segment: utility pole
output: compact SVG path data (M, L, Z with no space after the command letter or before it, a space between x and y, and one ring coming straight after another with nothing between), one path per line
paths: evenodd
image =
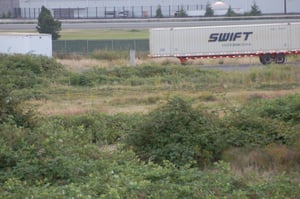
M286 0L284 0L284 13L286 16L287 13Z

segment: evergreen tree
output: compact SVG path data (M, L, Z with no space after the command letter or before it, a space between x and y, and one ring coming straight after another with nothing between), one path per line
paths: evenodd
M177 16L182 17L186 17L187 15L186 11L182 8L181 8L179 12L179 15Z
M262 14L258 6L254 0L252 7L251 5L251 10L249 14L251 16L258 16Z
M210 3L207 3L206 8L205 16L208 16L209 17L214 15L214 11L213 10Z
M59 32L61 29L61 22L53 18L51 13L50 10L49 10L43 6L42 5L41 12L38 17L38 24L36 28L39 33L47 33L52 35L52 39L55 40L59 38L60 37Z
M232 17L230 16L236 16L236 14L231 7L230 5L227 11L226 16Z
M163 16L161 8L161 6L159 5L156 11L156 17L158 18L162 18Z

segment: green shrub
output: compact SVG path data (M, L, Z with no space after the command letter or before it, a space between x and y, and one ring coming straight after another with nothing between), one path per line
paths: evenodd
M92 82L90 78L87 77L89 76L82 74L72 74L70 78L70 84L73 86L91 86L92 84Z
M64 71L62 66L51 59L44 57L39 56L17 55L0 55L0 74L2 78L0 80L0 123L11 122L13 121L17 126L29 127L33 127L37 121L35 117L34 111L30 110L24 110L22 103L30 95L23 95L20 89L23 91L37 86L46 85L49 83L49 79Z
M119 114L112 116L107 115L99 113L87 113L87 114L70 117L60 116L52 118L51 121L52 123L60 126L67 130L74 131L79 128L84 132L85 136L84 140L88 143L107 144L113 144L123 137L131 130L140 117L139 115L127 115Z
M224 133L226 137L226 141L232 146L238 147L257 146L263 146L274 143L281 144L291 144L296 135L293 130L293 125L299 124L300 112L300 100L299 95L293 95L270 99L260 96L254 95L249 102L225 117L223 121L224 127Z
M0 66L10 70L20 69L24 70L28 70L34 73L35 74L42 74L47 76L50 75L56 75L63 71L63 65L59 64L53 59L41 56L27 55L2 55L4 54L0 55Z
M268 117L273 119L282 121L287 122L291 122L296 124L300 124L300 96L299 94L295 94L293 95L289 95L267 100L261 100L255 111L262 117Z
M9 124L13 124L18 126L22 126L28 128L32 128L36 125L38 124L37 119L33 110L29 110L25 111L23 110L23 106L21 105L22 101L18 96L16 96L12 93L12 89L7 87L7 85L3 84L0 83L0 124L9 123Z
M285 144L289 142L291 138L290 127L282 122L278 122L267 118L263 118L256 116L258 115L243 113L237 113L228 118L224 119L224 133L226 137L226 141L229 145L237 147L251 147L264 146L272 143Z
M9 85L14 89L18 89L31 88L35 86L46 85L49 83L49 78L56 78L61 75L65 72L62 65L58 64L54 59L50 59L46 57L39 56L19 55L0 55L0 73L3 78L0 80L0 84L4 84Z
M200 142L201 146L208 147L205 143L225 140L224 136L215 133L218 127L211 127L210 122L217 126L213 116L204 112L192 109L186 101L177 98L170 100L169 105L164 106L148 115L142 121L141 116L135 117L117 116L113 120L113 116L93 115L86 115L79 117L55 117L44 120L42 125L32 130L21 128L8 124L0 125L0 198L126 198L216 198L261 198L265 197L272 198L296 198L299 194L299 175L297 171L291 175L271 173L262 175L252 172L247 175L242 173L235 174L228 163L221 161L215 163L209 168L202 170L191 168L194 162L188 162L183 157L180 165L164 160L158 165L150 161L143 163L133 152L119 148L109 151L104 150L98 143L92 144L88 129L97 127L96 122L104 118L109 126L101 129L109 128L122 129L127 132L131 132L136 125L134 132L154 132L149 130L151 124L154 130L161 129L160 133L155 134L158 142L169 139L173 142L176 138L172 132L167 135L166 131L182 133L182 140L190 140L184 145L192 144ZM223 146L220 144L213 144L211 148ZM159 117L155 122L155 116Z
M196 162L197 165L201 166L205 166L209 164L214 160L218 159L218 155L222 151L223 146L219 136L220 130L218 126L218 120L212 115L202 110L194 110L189 103L180 98L175 97L169 101L166 105L160 107L149 114L145 118L137 127L134 131L127 139L128 146L133 148L140 158L146 161L150 160L160 164L162 164L164 160L168 160L178 166L181 166L190 162Z

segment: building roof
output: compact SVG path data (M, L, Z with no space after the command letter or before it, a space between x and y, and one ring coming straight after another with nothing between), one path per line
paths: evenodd
M212 9L217 10L228 10L229 6L229 5L222 1L217 1L212 4Z

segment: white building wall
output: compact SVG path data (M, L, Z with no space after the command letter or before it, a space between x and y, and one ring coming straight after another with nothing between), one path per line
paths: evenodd
M140 6L145 6L143 7L151 6L155 6L162 5L160 6L173 5L192 5L201 4L206 5L207 1L205 0L150 0L63 0L65 1L57 0L20 0L20 7L35 8L41 7L43 5L50 8L73 8L82 7L80 8L87 7L112 7L116 6L120 7L125 6L125 7Z
M0 42L1 44L0 49L0 53L9 54L29 54L40 55L50 57L52 57L52 36L49 34L27 33L0 33Z
M63 0L65 1L57 0L20 0L20 6L23 17L25 15L26 18L32 18L36 16L40 9L43 5L47 8L51 10L53 14L53 9L61 8L70 9L75 9L74 13L75 17L86 17L88 14L88 17L104 17L105 10L111 11L114 10L118 12L125 10L130 11L130 16L134 16L139 17L145 14L150 17L155 15L156 9L160 5L164 16L172 16L183 5L184 9L191 10L205 9L205 5L207 4L207 0L190 0L186 1L182 0ZM143 13L146 12L147 14Z

